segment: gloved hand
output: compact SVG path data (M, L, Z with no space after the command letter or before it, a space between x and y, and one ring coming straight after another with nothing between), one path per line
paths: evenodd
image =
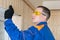
M14 13L14 9L12 8L12 4L11 6L10 4L9 9L6 10L4 14L4 18L7 19L12 19L12 17Z

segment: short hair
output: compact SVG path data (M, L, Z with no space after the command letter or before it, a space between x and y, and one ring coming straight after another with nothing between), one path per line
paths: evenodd
M47 17L46 20L48 20L49 19L51 14L50 15L50 11L47 7L43 6L39 6L36 8L42 8L44 13L45 13Z

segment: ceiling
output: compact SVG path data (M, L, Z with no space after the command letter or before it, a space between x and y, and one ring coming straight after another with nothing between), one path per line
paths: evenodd
M60 0L36 0L32 1L34 0L29 0L32 4L35 8L36 7L43 4L42 3L42 2L47 1L60 1Z

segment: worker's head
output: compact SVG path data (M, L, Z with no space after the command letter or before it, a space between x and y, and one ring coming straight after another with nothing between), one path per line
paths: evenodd
M42 22L47 21L50 17L50 10L47 8L43 6L38 6L33 13L32 18L33 22Z

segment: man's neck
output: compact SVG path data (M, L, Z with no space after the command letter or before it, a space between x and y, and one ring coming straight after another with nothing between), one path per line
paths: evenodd
M41 22L35 22L34 24L35 26ZM47 21L42 21L45 22Z
M35 22L34 24L35 26L41 22Z

